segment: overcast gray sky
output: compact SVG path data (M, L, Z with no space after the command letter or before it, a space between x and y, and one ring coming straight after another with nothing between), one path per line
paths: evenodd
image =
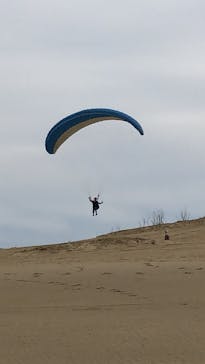
M0 247L5 247L70 241L91 237L117 229L124 229L137 226L157 209L163 209L167 222L179 219L181 210L186 209L193 218L205 215L204 192L205 169L204 164L205 106L204 99L205 69L204 23L205 5L204 0L151 0L147 1L131 0L87 0L17 0L0 0L1 7L0 38L1 53L0 62L0 92L1 104L0 115L1 129L0 138L1 144L0 163L1 167L0 194ZM141 136L129 124L121 122L117 125L111 121L90 126L71 137L53 156L45 151L44 143L47 133L56 122L73 112L92 107L112 108L128 113L139 121L144 128L145 136ZM97 217L92 217L88 194L94 195L100 191L104 203Z

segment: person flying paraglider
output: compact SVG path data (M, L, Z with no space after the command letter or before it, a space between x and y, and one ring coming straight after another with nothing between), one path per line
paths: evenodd
M91 202L93 206L93 211L92 209L93 214L94 215L92 216L97 215L97 210L99 209L99 205L103 203L103 201L99 202L99 193L96 198L95 196L92 200L91 196L88 197L90 202Z
M88 126L102 121L113 120L113 123L117 124L122 121L129 123L133 127L141 134L139 135L144 135L143 129L139 122L131 116L120 111L104 108L93 108L79 111L73 114L68 115L59 121L52 127L48 133L45 141L45 145L46 151L50 154L55 154L62 144L76 133L82 129ZM104 202L99 202L99 193L97 197L91 198L90 196L88 197L93 206L93 216L97 214L97 210L99 209L99 205Z

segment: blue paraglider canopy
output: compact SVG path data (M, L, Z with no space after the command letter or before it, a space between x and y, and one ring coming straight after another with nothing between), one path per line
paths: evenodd
M47 136L45 144L47 152L53 155L61 145L67 139L82 128L95 123L106 120L113 120L117 121L118 120L125 121L131 124L135 128L136 128L141 135L145 134L139 122L130 116L122 112L110 109L102 108L91 109L83 110L79 112L73 114L66 117L53 126L49 132Z

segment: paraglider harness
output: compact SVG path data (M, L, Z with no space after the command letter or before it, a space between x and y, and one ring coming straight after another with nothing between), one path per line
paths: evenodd
M99 209L99 204L98 200L95 200L91 203L93 203L93 210L95 211Z

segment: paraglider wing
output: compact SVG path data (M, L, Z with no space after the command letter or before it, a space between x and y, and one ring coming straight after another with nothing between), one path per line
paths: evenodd
M49 132L47 136L45 144L47 152L51 154L54 154L64 141L70 137L73 134L82 128L100 121L107 120L120 120L125 121L129 123L138 130L141 135L145 134L144 133L142 128L138 121L126 114L119 111L114 110L110 109L98 108L96 109L89 109L78 112L68 116L63 119L56 124Z

